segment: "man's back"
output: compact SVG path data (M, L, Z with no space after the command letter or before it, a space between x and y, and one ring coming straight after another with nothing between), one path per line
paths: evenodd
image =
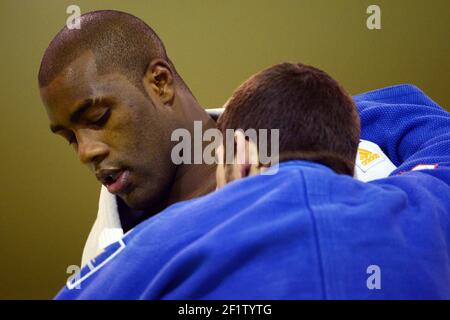
M378 299L450 298L449 279L450 281L448 242L450 199L436 199L436 194L426 193L427 189L432 187L444 196L450 194L450 187L439 179L450 182L450 170L439 170L429 173L415 172L366 184L346 176L339 176L323 165L301 161L292 161L280 165L278 174L272 175L259 175L232 183L217 192L199 199L178 204L143 223L123 239L124 251L101 268L98 277L94 276L92 280L108 279L108 285L98 292L86 279L86 289L66 291L59 298L70 298L73 293L79 298L215 299ZM370 288L368 271L373 265L380 268L381 289ZM112 246L97 259L99 264L119 248ZM395 180L395 184L384 183L390 179Z

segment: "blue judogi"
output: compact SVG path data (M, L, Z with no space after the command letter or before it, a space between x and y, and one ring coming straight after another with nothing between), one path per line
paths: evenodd
M450 115L414 86L404 85L375 91L354 97L362 120L362 138L377 143L398 168L390 177L368 183L358 181L348 176L338 175L323 165L305 161L292 161L281 163L276 174L252 176L229 184L220 190L200 198L178 203L140 224L120 241L108 247L103 253L90 263L57 295L58 299L450 299ZM434 170L410 171L418 165L427 165Z

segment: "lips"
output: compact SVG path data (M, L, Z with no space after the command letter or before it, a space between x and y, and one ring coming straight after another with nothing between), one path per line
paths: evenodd
M106 186L109 192L113 194L117 194L125 191L129 184L129 171L122 169L103 169L96 173L97 179L104 185Z

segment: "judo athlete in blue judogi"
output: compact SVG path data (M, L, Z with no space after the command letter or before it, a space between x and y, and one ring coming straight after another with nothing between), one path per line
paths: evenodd
M450 115L417 88L410 85L395 86L355 96L352 101L335 81L319 70L302 65L282 64L268 69L251 78L239 88L228 102L219 123L221 129L280 128L280 163L276 166L266 167L249 163L218 165L219 190L202 197L178 203L141 223L85 266L57 295L56 299L450 299ZM389 177L366 183L353 179L351 156L356 156L359 138L372 141L379 145L398 168ZM245 148L235 151L251 153L255 146L252 141L245 140ZM361 136L352 109L355 101L361 124ZM365 154L369 167L382 159ZM312 134L302 130L314 126Z

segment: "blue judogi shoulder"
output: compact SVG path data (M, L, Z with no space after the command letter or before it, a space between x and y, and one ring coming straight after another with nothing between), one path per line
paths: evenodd
M75 277L58 294L57 299L435 299L450 299L450 115L414 86L405 85L378 90L355 97L362 121L362 138L377 143L399 168L391 177L366 183L341 175L320 164L304 161L292 161L281 163L276 174L254 176L231 183L220 190L200 198L176 204L139 225L119 242L110 246ZM410 171L418 165L427 165L435 170Z

